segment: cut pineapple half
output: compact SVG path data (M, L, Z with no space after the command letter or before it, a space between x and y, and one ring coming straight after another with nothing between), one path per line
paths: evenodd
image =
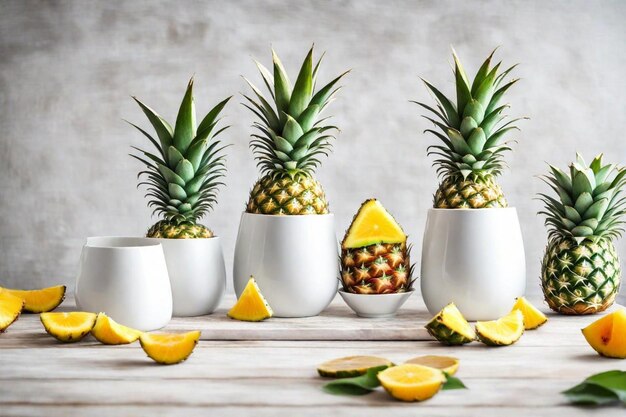
M379 381L386 391L395 398L404 401L422 401L433 397L441 388L446 381L446 377L442 371L431 367L414 364L402 364L384 370L377 375Z
M626 309L622 308L595 321L582 330L583 335L592 348L601 355L606 357L615 358L626 359Z
M524 331L524 319L520 310L514 310L507 315L497 320L484 322L478 321L476 324L476 333L479 339L484 343L490 346L501 346L510 345L516 342L520 338Z
M359 248L375 244L382 243L392 244L405 242L407 238L400 226L391 215L377 199L369 199L363 203L354 218L350 226L342 243L342 248Z
M439 369L449 375L453 375L457 372L459 365L459 360L455 357L432 355L425 355L423 356L419 356L405 361L405 363L410 364L416 364L433 368Z
M20 298L13 295L6 290L0 289L0 332L3 332L18 319L22 311L25 302Z
M393 366L392 362L384 358L373 356L350 356L336 359L325 362L318 366L317 370L320 376L335 378L343 378L359 376L365 374L368 369L381 366Z
M174 334L168 333L154 334L148 333L144 333L139 337L140 343L145 353L152 359L158 363L163 364L176 364L185 360L190 356L199 340L201 333L200 331L190 331L192 332Z
M83 339L91 331L95 324L97 316L95 313L85 312L48 312L40 314L40 319L47 333L54 337L58 340L64 342L77 342Z
M460 345L472 342L476 339L476 334L470 325L458 309L454 303L450 303L441 310L425 327L430 334L439 341L445 344L452 345Z
M519 310L523 314L525 330L531 330L536 329L542 325L547 322L548 318L540 311L523 297L517 298L512 310Z
M41 289L33 290L3 289L6 291L24 300L24 312L31 313L39 313L52 311L61 304L64 299L66 291L66 287L64 285L60 285Z
M116 322L105 314L102 312L97 315L96 323L90 333L100 342L104 344L111 345L127 344L137 341L142 332L120 324Z
M238 320L245 321L260 321L272 317L273 311L263 296L256 282L253 277L251 277L235 305L227 313L228 317Z

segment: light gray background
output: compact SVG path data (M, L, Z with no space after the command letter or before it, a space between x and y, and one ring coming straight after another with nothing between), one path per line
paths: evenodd
M523 123L514 152L506 156L510 167L500 180L511 205L518 208L526 245L529 291L539 291L539 263L547 236L541 219L535 215L541 204L532 197L545 186L533 176L546 171L545 160L564 167L577 149L589 158L602 151L610 161L626 163L625 117L626 1L299 1L101 1L13 1L0 2L0 285L29 288L62 282L72 286L81 247L87 235L140 235L154 222L141 193L135 187L139 164L127 156L131 145L148 146L146 140L122 121L122 117L149 126L129 95L136 95L173 122L188 79L195 73L197 110L204 111L227 95L237 94L226 110L231 128L222 138L235 145L229 149L227 188L221 191L219 206L204 221L223 238L227 266L230 271L239 217L257 173L248 145L252 115L239 104L246 88L240 74L260 82L252 57L268 65L272 44L293 75L313 41L318 53L328 51L320 78L326 79L352 67L340 97L329 109L341 131L332 154L317 172L324 186L336 217L339 238L362 200L377 196L403 225L414 245L414 259L419 261L423 228L437 180L425 147L434 140L420 132L429 126L409 99L430 100L418 77L423 76L453 94L450 45L454 46L472 75L493 47L501 45L497 56L509 64L522 63L515 75L524 78L508 97L513 115L528 115L532 119ZM626 259L624 240L617 243L622 259Z

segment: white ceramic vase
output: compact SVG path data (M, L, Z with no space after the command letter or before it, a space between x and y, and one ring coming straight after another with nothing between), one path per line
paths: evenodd
M171 285L173 304L173 316L179 317L198 316L212 313L218 306L224 293L226 285L226 277L223 253L219 237L186 239L165 239L157 238L151 239L162 244Z
M279 216L243 213L236 244L233 276L235 293L240 296L250 276L254 276L264 296L278 317L303 317L319 315L330 303L338 290L339 257L338 246L334 228L334 218L333 214L319 215L307 215Z
M524 295L526 279L524 246L516 208L493 208L491 209L429 209L423 241L420 282L423 299L430 313L435 314L450 302L454 302L465 317L469 320L494 320L509 312L516 297Z
M172 317L172 296L168 274L162 247L160 243L151 239L127 237L90 237L82 250L75 288L75 296L78 309L97 313L104 312L121 324L143 331L156 330L166 325Z

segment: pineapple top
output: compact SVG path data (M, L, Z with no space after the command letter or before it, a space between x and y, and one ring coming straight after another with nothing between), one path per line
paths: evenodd
M178 113L174 128L153 110L134 97L156 131L158 141L140 127L130 123L151 141L157 152L153 153L132 147L143 155L130 155L145 165L147 169L138 173L145 179L139 184L147 186L147 195L150 199L148 205L169 222L176 224L187 223L193 224L210 210L216 202L217 190L226 171L222 151L225 147L215 137L229 126L216 130L219 121L218 116L230 98L226 99L213 107L197 127L193 94L193 77L189 83Z
M586 238L595 239L602 237L612 238L619 237L623 231L624 220L623 216L626 212L626 197L621 194L623 187L626 183L626 167L619 167L613 164L602 165L602 153L592 160L590 165L586 164L581 155L577 154L576 161L570 165L569 175L556 167L550 165L550 174L541 177L558 196L558 199L542 193L538 194L545 205L545 210L538 212L546 216L545 224L549 227L549 237L572 237L580 242Z
M325 118L320 119L319 115L330 102L341 87L335 87L338 82L347 72L340 75L315 92L317 76L323 56L313 66L313 47L304 60L293 88L278 56L273 50L273 74L257 61L256 63L271 97L271 102L264 97L263 93L244 77L256 96L256 100L244 94L247 103L243 104L260 119L252 125L258 132L252 135L250 145L255 153L262 174L272 174L277 177L285 175L311 175L320 162L319 155L327 155L331 146L329 140L335 137L329 132L338 129L334 126L324 124Z
M453 51L456 92L456 104L449 99L430 83L423 80L427 88L437 101L436 108L420 102L414 102L432 113L435 117L423 116L434 124L440 131L433 129L426 129L444 143L428 147L428 154L437 156L434 165L438 166L437 171L438 175L460 176L464 179L483 178L490 175L500 175L503 166L502 153L511 149L502 140L509 131L518 128L513 124L522 118L515 119L502 123L506 116L502 113L509 105L499 105L504 94L518 79L507 80L508 74L516 67L516 64L499 73L501 62L492 67L490 66L495 49L481 66L471 84L455 52Z

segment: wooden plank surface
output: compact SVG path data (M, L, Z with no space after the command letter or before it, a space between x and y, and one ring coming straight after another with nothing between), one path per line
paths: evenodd
M624 416L624 408L582 408L569 406L560 392L594 373L612 369L626 369L626 362L600 357L587 345L579 329L599 317L567 317L550 315L550 321L538 330L526 332L518 343L510 347L492 348L476 343L460 347L448 347L429 340L219 340L202 340L189 360L176 366L159 366L147 358L138 343L121 346L104 346L89 338L77 344L61 344L45 334L36 315L24 315L4 334L0 335L0 416L144 416L183 415L187 417L212 415L225 417L252 415L256 417L329 416L470 416ZM393 400L381 390L363 397L332 396L322 391L321 387L326 380L316 375L316 366L325 360L355 354L379 355L400 363L412 357L425 354L453 355L462 362L458 374L469 390L446 391L423 403L404 404ZM168 328L179 330L194 328L204 319L210 322L211 317L174 320ZM370 320L352 318L344 323L357 328ZM423 324L416 319L410 327L407 320L405 331L416 329ZM210 338L212 328L207 324L203 329L203 339ZM282 328L297 332L299 325L284 324ZM379 320L389 325L389 319Z

